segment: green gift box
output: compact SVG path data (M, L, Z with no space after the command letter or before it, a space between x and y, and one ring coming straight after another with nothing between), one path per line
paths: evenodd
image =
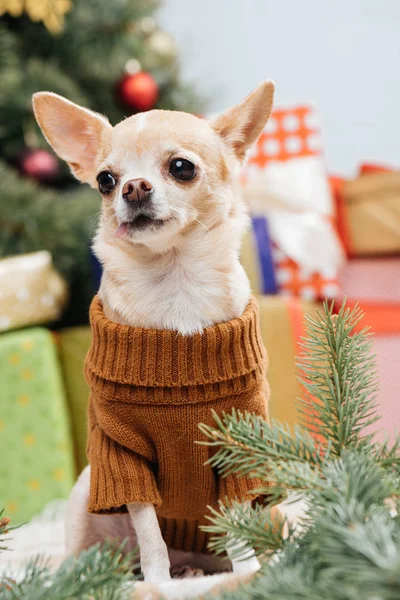
M76 463L79 473L87 463L86 450L87 422L87 408L90 391L84 377L84 361L90 345L91 337L91 332L90 327L82 326L61 330L58 335L59 347L65 386L67 394L69 411L71 420L75 450Z

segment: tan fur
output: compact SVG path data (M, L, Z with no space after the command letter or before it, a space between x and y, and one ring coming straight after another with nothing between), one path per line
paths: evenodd
M133 116L112 127L106 118L49 92L39 92L33 98L35 115L47 139L59 156L66 161L77 178L96 188L96 176L103 170L111 171L118 183L111 193L103 196L100 222L94 241L94 251L104 266L100 293L106 318L119 323L150 328L175 330L185 335L202 331L205 327L240 316L249 300L250 288L248 279L239 261L239 252L243 233L248 223L246 209L235 184L236 175L248 149L255 141L265 125L271 111L274 86L268 80L259 86L241 103L211 123L186 113L156 110ZM152 505L129 505L131 519L126 534L132 538L134 525L145 561L142 566L146 581L156 582L167 578L169 564L161 534L154 529L155 515ZM115 529L111 516L94 518L85 514L90 472L86 469L72 494L69 509L69 550L77 552L87 543L102 539ZM133 179L146 179L152 186L153 218L162 223L160 227L152 225L140 231L128 225L132 207L122 197L123 185ZM173 158L185 158L196 165L196 175L192 181L178 181L170 175L169 166ZM250 556L247 569L254 570L258 563L254 556ZM116 237L116 231L122 231L121 237ZM243 562L236 567L243 570Z

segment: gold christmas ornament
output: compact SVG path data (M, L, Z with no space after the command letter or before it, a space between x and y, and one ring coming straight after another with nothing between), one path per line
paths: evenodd
M51 33L55 34L60 33L63 27L65 14L71 10L72 6L71 0L0 0L0 16L7 12L14 17L20 17L25 11L33 22L42 22Z
M141 65L140 63L137 59L133 58L127 61L124 69L127 74L132 75L133 75L141 71Z
M171 59L176 57L177 53L177 48L176 43L173 37L168 33L159 29L158 31L153 32L149 38L148 43L149 46L154 52L163 57Z

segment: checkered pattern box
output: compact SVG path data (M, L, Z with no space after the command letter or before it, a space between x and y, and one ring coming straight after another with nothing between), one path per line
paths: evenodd
M275 110L250 155L241 176L244 194L253 216L253 248L259 264L259 277L263 278L262 256L266 256L265 244L269 243L274 267L276 288L278 292L288 295L301 297L308 300L314 300L324 297L335 297L339 290L337 273L344 260L344 253L336 231L334 220L334 205L325 169L317 114L313 108L306 106ZM260 219L267 221L268 236L261 234ZM259 288L268 287L263 281Z
M338 296L339 292L338 274L335 269L331 269L327 266L313 272L305 267L301 266L291 259L275 244L271 240L269 233L269 226L267 217L261 216L252 217L252 227L244 239L241 255L241 261L249 277L252 289L257 294L278 294L301 298L307 301L315 301L315 299L334 298Z
M294 160L292 158L320 156L322 148L317 112L311 106L298 106L291 108L274 110L252 153L249 157L249 164L263 169L272 161L284 162Z
M15 523L25 521L42 510L49 501L56 498L66 498L73 484L75 475L74 456L67 405L53 335L47 330L39 327L13 332L0 334L0 379L1 401L0 428L0 448L1 506Z

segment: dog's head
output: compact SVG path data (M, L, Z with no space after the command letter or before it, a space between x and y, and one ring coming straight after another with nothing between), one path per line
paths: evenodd
M268 119L272 105L274 88L272 82L266 81L260 85L241 103L210 122L187 113L158 110L137 114L112 127L106 118L85 108L80 107L55 94L47 92L36 93L33 98L35 116L47 139L57 154L68 163L73 173L79 180L99 189L103 199L103 214L102 225L108 234L116 235L128 243L140 243L150 248L159 246L156 240L162 240L163 250L173 246L182 234L197 224L209 229L229 216L235 201L232 190L237 168L244 159L247 150L257 139Z

